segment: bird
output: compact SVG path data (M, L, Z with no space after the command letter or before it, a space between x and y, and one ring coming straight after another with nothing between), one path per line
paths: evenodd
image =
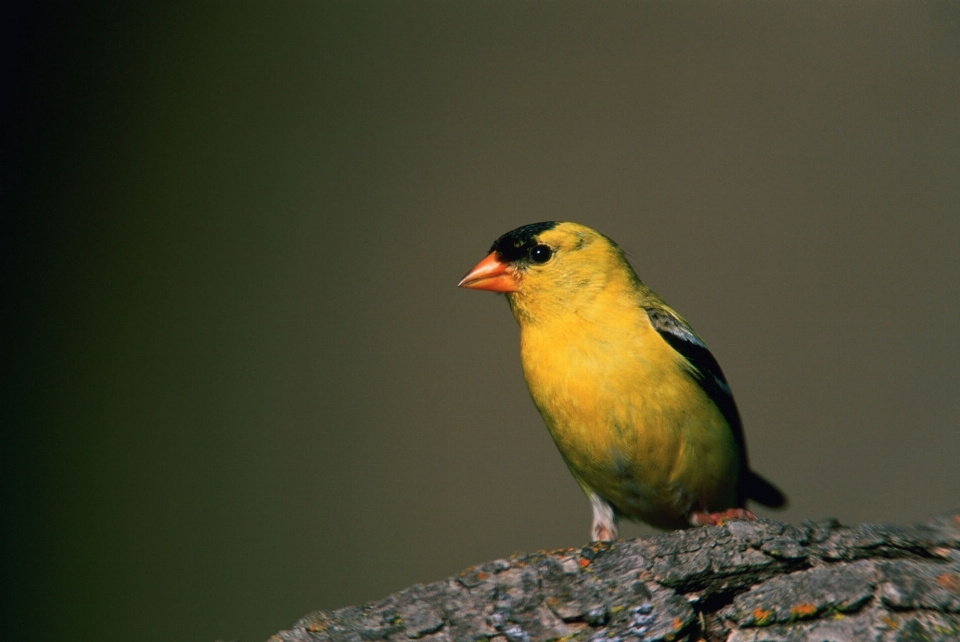
M531 397L568 468L590 502L593 516L591 534L593 541L613 541L619 537L618 519L625 518L667 530L722 523L730 519L757 519L745 508L748 499L770 507L784 507L787 498L777 487L750 469L740 416L729 385L716 359L689 324L638 278L620 246L603 234L578 223L549 221L521 226L499 237L482 260L461 279L458 287L504 294L520 330L520 355L523 374Z

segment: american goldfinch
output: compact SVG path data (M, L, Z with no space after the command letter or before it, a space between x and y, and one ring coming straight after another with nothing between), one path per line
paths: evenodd
M523 373L532 398L569 469L593 506L592 539L611 540L618 538L617 517L627 517L665 530L720 522L729 518L754 518L744 507L747 498L775 508L786 503L780 490L749 469L740 418L730 388L715 358L692 328L654 292L641 282L616 243L588 227L570 222L544 222L519 227L495 240L488 255L459 282L460 287L504 293L520 328L520 350Z

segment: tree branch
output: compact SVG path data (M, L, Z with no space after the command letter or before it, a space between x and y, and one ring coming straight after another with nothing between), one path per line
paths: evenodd
M426 585L415 585L379 601L330 611L316 611L270 639L275 642L389 640L530 642L543 640L650 641L939 640L960 640L960 510L914 525L871 525L844 527L834 520L807 522L798 527L774 521L731 521L723 525L558 551L518 555L471 568L452 578Z

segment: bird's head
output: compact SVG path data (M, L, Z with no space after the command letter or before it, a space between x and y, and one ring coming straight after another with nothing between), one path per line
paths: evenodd
M639 282L620 249L614 242L592 229L572 222L544 222L522 226L499 237L491 246L490 253L459 282L459 287L505 293L519 321L564 311L582 311L599 295L612 289L633 290Z

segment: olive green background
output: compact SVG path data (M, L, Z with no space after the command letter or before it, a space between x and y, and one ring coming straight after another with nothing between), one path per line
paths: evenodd
M540 220L575 220L599 229L626 248L640 276L692 323L722 364L739 401L754 467L779 483L793 500L783 519L836 517L845 522L914 520L960 505L960 11L956 2L676 3L440 3L3 4L2 177L4 639L165 640L263 639L310 611L366 601L512 552L584 544L589 530L589 506L565 469L526 393L518 365L516 326L501 298L454 287L501 232Z

